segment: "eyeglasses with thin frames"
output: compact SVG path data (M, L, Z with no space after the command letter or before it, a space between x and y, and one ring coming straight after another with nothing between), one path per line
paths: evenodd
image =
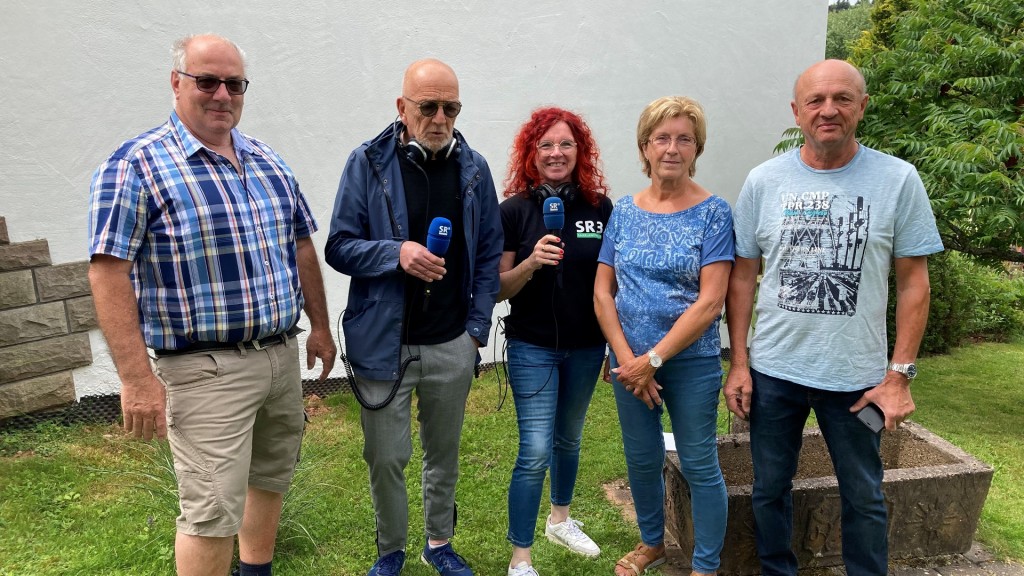
M545 153L550 153L554 151L556 147L562 152L565 153L576 147L577 143L574 141L566 139L559 142L546 141L542 141L537 144L538 150Z
M210 93L216 93L222 83L225 87L230 95L241 95L245 93L249 84L248 79L221 79L217 77L207 75L197 76L178 70L178 74L194 79L197 87L201 92Z
M419 112L423 117L433 118L440 107L446 117L450 119L455 119L460 113L462 106L461 102L455 101L430 100L416 101L404 96L401 96L406 100L414 104L418 107Z
M666 148L674 141L678 148L682 148L696 145L696 140L694 137L687 135L681 135L674 138L667 134L660 134L652 138L648 139L648 143L652 143L661 148Z

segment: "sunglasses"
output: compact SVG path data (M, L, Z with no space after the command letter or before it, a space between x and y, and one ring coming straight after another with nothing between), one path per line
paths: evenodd
M186 73L182 71L177 71L178 74L194 79L197 87L201 92L210 93L216 93L222 83L230 95L241 95L245 93L250 82L245 79L229 79L225 80L212 76L197 76Z
M457 101L440 101L434 100L416 101L404 96L404 99L416 105L421 115L425 117L433 118L440 107L443 111L444 115L448 118L453 119L458 116L463 105Z

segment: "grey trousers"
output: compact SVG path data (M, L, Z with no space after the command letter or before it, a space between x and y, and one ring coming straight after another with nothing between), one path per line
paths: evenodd
M361 421L364 439L363 456L369 467L370 490L376 515L378 554L382 556L406 548L408 533L408 497L404 470L411 457L411 399L414 389L418 398L418 419L420 426L420 441L423 453L422 478L424 529L427 538L446 539L454 534L455 490L459 468L459 449L466 402L472 380L477 350L471 337L464 333L451 341L436 345L402 346L402 357L420 355L421 359L410 364L394 399L388 406L376 411L361 409ZM394 382L357 379L360 391L371 404L384 401Z

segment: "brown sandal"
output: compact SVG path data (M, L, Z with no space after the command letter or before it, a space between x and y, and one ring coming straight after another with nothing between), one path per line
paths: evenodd
M616 576L639 576L650 569L665 563L666 559L665 550L663 545L656 548L641 543L632 551L628 553L618 561L615 567L615 572Z

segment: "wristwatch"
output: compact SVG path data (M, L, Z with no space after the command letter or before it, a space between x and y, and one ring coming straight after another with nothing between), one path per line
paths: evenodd
M904 375L909 380L913 380L917 375L917 366L913 363L890 363L888 369Z
M663 363L662 358L656 353L654 349L652 349L647 353L649 360L649 362L652 367L656 369L661 367Z

